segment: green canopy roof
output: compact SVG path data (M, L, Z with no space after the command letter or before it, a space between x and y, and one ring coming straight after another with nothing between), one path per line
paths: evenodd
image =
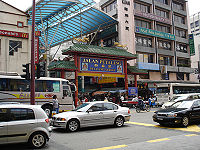
M73 46L69 46L71 47L65 50L62 50L62 54L67 54L65 55L76 53L83 54L87 54L91 56L94 55L94 56L96 55L100 56L99 55L103 56L112 57L117 57L131 59L136 59L137 57L137 55L135 54L133 54L129 52L124 49L115 48L107 47L103 47L91 45L77 44L76 42Z
M58 60L60 61L55 61L51 62L49 66L48 65L48 70L57 70L61 69L68 70L74 70L79 69L75 66L74 61L70 61Z
M130 66L126 67L128 68L128 74L148 74L148 71L147 70L139 69L135 66Z

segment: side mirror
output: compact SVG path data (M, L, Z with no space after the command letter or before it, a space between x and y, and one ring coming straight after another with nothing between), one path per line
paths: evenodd
M94 111L92 109L88 109L87 112L89 113Z

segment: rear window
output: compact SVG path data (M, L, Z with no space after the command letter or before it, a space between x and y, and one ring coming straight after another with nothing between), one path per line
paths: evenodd
M32 109L20 108L10 108L9 121L13 121L24 120L35 119L34 111Z

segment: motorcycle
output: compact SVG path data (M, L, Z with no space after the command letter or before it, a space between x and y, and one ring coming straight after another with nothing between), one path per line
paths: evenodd
M139 113L141 112L139 111L145 111L149 112L151 110L150 106L145 104L143 108L143 105L142 107L138 105L136 105L136 112Z

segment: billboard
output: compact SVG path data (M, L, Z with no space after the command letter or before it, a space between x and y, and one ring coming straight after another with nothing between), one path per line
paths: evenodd
M116 73L124 73L124 65L122 60L103 59L99 58L94 58L80 57L80 71L95 72L99 72Z

